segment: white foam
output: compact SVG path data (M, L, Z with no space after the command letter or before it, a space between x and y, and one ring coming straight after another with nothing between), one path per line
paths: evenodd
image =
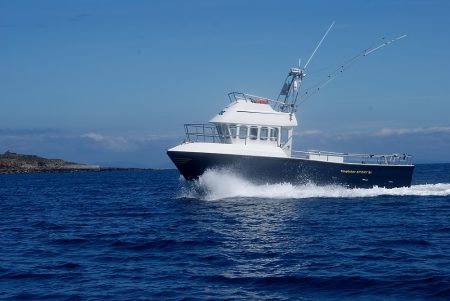
M395 188L391 189L376 187L368 189L358 188L351 189L340 186L318 186L313 184L295 185L288 183L268 184L258 185L251 182L230 171L224 169L214 170L208 170L197 180L191 183L184 183L180 197L193 198L208 200L215 200L240 197L249 198L297 199L310 198L357 198L374 197L382 195L401 196L450 196L450 184L446 183L415 185L409 187Z

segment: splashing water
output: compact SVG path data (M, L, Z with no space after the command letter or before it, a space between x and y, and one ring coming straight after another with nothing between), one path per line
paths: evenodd
M293 185L289 183L267 184L260 185L255 184L248 180L229 170L223 169L211 169L206 171L198 180L191 182L185 182L179 196L183 198L195 198L205 200L216 200L239 197L256 198L291 199L316 198L353 198L376 197L381 195L402 196L450 196L450 183L413 185L409 187L394 188L390 189L380 187L368 188L347 188L335 185L327 186L318 186L314 184Z

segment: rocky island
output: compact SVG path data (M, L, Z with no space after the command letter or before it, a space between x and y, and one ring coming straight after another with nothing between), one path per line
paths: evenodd
M33 155L18 154L7 150L4 154L0 154L0 174L11 173L45 172L66 171L85 171L104 170L100 166L96 165L81 164L67 161L60 159L49 159Z

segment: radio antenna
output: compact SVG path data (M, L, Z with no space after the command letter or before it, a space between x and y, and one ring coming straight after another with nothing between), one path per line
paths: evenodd
M333 21L318 44L309 58L306 63L303 69L306 70L307 67L313 57L319 48L326 37L333 26L334 26L335 22L336 21Z

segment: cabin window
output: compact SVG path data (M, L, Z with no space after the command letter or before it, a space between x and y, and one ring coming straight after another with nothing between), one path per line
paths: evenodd
M237 126L235 125L230 125L229 127L231 138L236 138L237 136Z
M229 138L229 132L228 125L224 124L217 126L217 130L218 134L221 139L225 139Z
M216 125L217 136L214 135L214 133L212 133L212 138L214 143L216 138L217 139L219 139L221 143L224 143L225 141L225 139L229 138L228 129L227 125Z
M242 139L246 139L247 137L247 126L240 126L239 129L239 138Z
M278 141L278 135L279 129L277 128L271 128L270 131L270 140L273 141Z
M281 144L284 144L288 142L289 137L289 133L287 128L282 128L281 133Z
M269 129L266 127L262 127L260 131L260 140L267 140L269 135Z
M250 133L249 138L252 140L256 140L258 137L258 128L256 127L251 127L250 129Z
M216 127L217 133L219 137L223 137L223 133L222 126L220 125L216 125Z
M228 125L224 124L223 126L222 124L222 131L224 138L229 139L229 130Z

